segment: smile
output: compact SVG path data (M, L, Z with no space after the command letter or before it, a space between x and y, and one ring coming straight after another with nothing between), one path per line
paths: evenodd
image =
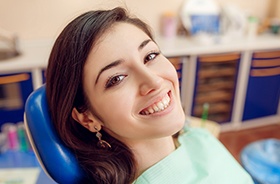
M161 101L157 102L146 108L139 113L142 115L149 115L155 113L160 112L166 109L170 104L170 98L168 94L166 94L162 99Z

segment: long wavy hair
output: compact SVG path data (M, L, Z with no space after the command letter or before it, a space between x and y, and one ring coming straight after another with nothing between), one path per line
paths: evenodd
M124 8L118 7L110 10L104 10L90 11L83 14L76 18L67 25L58 37L55 42L50 55L49 60L46 77L46 87L47 99L52 120L59 135L65 144L73 151L82 167L87 175L88 179L88 183L117 183L119 184L130 183L135 179L137 166L132 152L128 146L101 130L104 139L112 145L112 150L98 149L97 144L98 139L95 137L95 133L89 131L74 120L71 115L72 109L77 108L79 112L83 112L91 108L88 99L84 92L82 78L85 63L90 51L95 45L100 37L111 27L118 22L128 23L136 26L142 30L152 39L153 39L150 29L147 24L135 17L129 15Z

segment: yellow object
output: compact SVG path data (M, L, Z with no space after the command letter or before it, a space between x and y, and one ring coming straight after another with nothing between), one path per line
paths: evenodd
M217 138L219 137L221 127L220 126L218 123L210 120L204 120L200 118L190 116L188 117L187 118L187 124L188 122L190 127L195 127L204 128L206 129L211 133Z

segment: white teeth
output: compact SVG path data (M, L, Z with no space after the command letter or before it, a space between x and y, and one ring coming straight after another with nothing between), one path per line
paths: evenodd
M162 102L158 102L157 105L160 110L164 110L164 104Z
M153 107L154 111L157 112L160 110L156 104L154 104Z
M149 114L154 113L154 111L152 107L149 107L148 112L151 113Z
M170 99L168 98L169 99L165 98L163 99L163 103L165 107L168 106Z
M153 113L162 111L168 107L170 103L170 98L167 94L161 101L154 104L142 112L141 113L141 114L146 115L153 114Z

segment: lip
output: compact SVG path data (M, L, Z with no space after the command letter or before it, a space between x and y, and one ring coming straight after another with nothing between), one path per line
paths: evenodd
M170 112L173 108L173 104L174 104L173 100L172 93L173 92L169 91L167 93L170 99L169 106L165 109L162 111L156 112L152 114L146 115L141 114L142 111L146 109L150 106L162 100L163 98L166 94L165 92L163 96L162 94L161 96L154 99L152 99L150 103L147 103L150 105L148 105L139 112L139 115L147 117L154 116L160 116Z

